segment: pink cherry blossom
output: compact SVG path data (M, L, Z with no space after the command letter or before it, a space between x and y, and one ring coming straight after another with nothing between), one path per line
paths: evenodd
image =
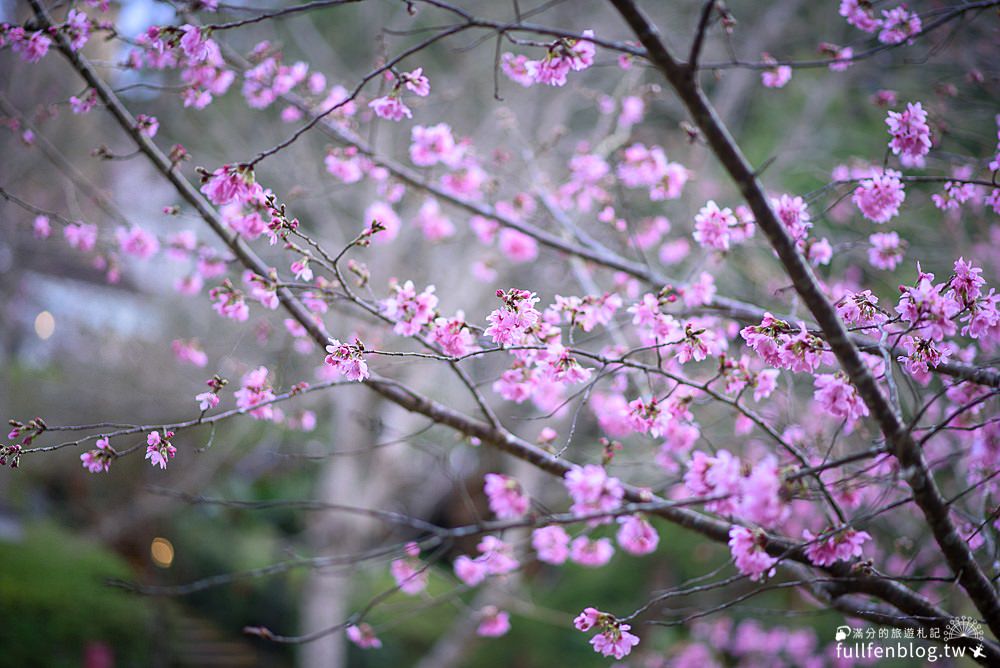
M49 237L51 233L51 225L48 217L43 215L37 215L33 222L33 234L36 239L45 239Z
M512 289L506 292L497 290L497 297L503 301L503 306L499 309L493 311L488 317L490 324L483 334L492 339L494 343L501 345L517 345L523 342L527 336L528 332L538 321L541 315L533 306L540 301L535 294L522 290Z
M871 33L877 31L881 24L881 20L875 17L872 12L870 7L870 3L864 0L841 0L839 11L840 15L846 18L850 24L866 32Z
M484 490L489 502L490 508L499 519L515 519L527 513L529 505L529 500L516 480L508 476L488 472L485 476L485 485Z
M594 636L590 641L595 651L606 657L613 656L619 660L627 656L640 641L638 637L630 633L631 625L616 622L610 625L602 632Z
M160 245L156 237L150 233L137 226L133 226L130 228L119 227L116 232L116 236L120 247L123 252L143 260L148 260L159 251Z
M347 344L331 338L326 348L327 354L325 364L334 368L339 374L352 381L364 381L370 376L368 365L364 358L364 348L360 341L356 339L354 344Z
M71 248L86 252L94 250L96 245L98 229L96 225L82 223L80 222L70 224L63 228L64 237Z
M762 580L765 576L770 577L775 573L774 565L777 563L777 559L770 556L764 549L766 540L763 533L735 525L729 532L730 539L728 544L736 566L740 572L754 580Z
M499 233L499 248L508 259L516 263L524 263L534 261L538 256L538 245L535 239L517 230L509 228L503 228Z
M482 618L476 630L476 634L482 637L500 637L507 634L511 627L508 613L493 606L488 606L479 611Z
M522 54L516 55L508 52L503 54L501 61L501 69L507 77L516 83L524 87L529 87L534 84L537 76L537 63L531 60L526 56Z
M730 249L731 235L730 228L735 228L738 223L730 208L720 209L714 201L709 201L700 211L695 218L695 225L694 240L704 247L722 251Z
M620 527L616 537L618 543L626 552L638 556L644 555L654 552L659 542L659 535L649 522L640 516L634 515L619 518Z
M614 555L614 548L609 538L590 539L585 536L579 536L570 543L570 559L574 562L583 566L594 568L606 565Z
M792 74L792 70L790 66L786 65L779 65L776 60L766 53L762 54L762 62L771 66L761 72L761 79L764 86L768 88L782 88L790 81Z
M400 591L409 595L415 595L426 589L429 576L429 569L416 558L409 556L406 558L393 560L390 565L390 571Z
M169 431L165 431L161 438L160 431L151 431L147 437L147 446L145 458L154 466L159 466L161 470L166 469L169 460L175 456L176 452L176 448L171 444L170 439L174 436L174 432Z
M875 223L884 223L897 215L900 207L905 198L905 194L900 173L890 169L862 181L854 192L852 199L864 216Z
M891 138L889 146L893 154L899 156L903 165L910 167L923 167L925 162L924 158L931 149L931 139L930 128L927 122L927 113L922 107L921 102L916 103L908 103L905 111L899 113L890 111L886 120Z
M259 420L272 420L275 414L274 407L270 402L275 399L275 395L267 379L269 372L266 367L262 366L248 372L243 376L241 388L234 393L238 408L248 411L250 415Z
M869 414L869 410L858 394L856 389L843 375L844 374L821 374L815 377L814 382L815 389L814 398L825 411L831 415L853 422Z
M564 484L574 503L571 508L571 512L579 515L597 512L606 512L615 510L621 505L624 494L624 489L618 479L608 476L604 468L597 465L589 464L582 467L576 467L566 473L564 477Z
M436 288L432 285L425 288L423 292L417 294L413 282L408 280L402 285L396 284L392 286L393 295L379 303L385 316L395 322L394 331L401 336L413 336L419 333L424 326L429 324L434 318L438 299L434 293Z
M560 525L551 525L535 529L532 534L532 547L536 550L538 560L547 563L557 565L563 564L569 557L569 551L570 537Z
M886 44L898 44L906 41L922 31L922 23L918 14L909 10L905 4L888 10L882 10L882 16L881 29L878 35L879 41Z
M378 649L382 647L382 642L376 635L373 628L365 622L357 625L351 625L347 627L345 634L350 641L362 649Z
M406 118L412 118L412 111L406 106L396 94L392 94L372 100L368 106L373 110L375 114L381 118L398 122Z
M868 258L870 263L877 268L890 271L894 269L902 259L905 252L903 243L896 231L886 233L877 233L870 236L869 241L871 247L868 252Z
M409 72L403 74L401 78L406 88L417 96L424 97L428 96L430 92L430 86L429 79L423 73L423 68L417 68Z
M817 566L829 566L839 561L845 561L863 556L863 544L872 539L869 533L849 528L840 530L823 532L820 536L813 535L808 529L803 530L802 537L810 543L805 547L805 552L810 562Z
M414 164L420 166L431 166L441 162L450 167L457 167L462 157L462 152L454 140L450 126L444 122L428 127L417 125L412 128L411 133L412 142L409 149L411 159Z
M80 455L83 468L87 469L91 473L109 472L111 460L117 456L111 446L107 437L100 437L95 443L96 448Z

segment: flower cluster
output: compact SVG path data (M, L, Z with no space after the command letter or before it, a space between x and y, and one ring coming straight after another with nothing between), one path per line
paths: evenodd
M585 38L594 36L593 30L584 30L581 39L560 39L550 44L544 57L540 60L530 60L527 56L504 53L501 59L501 69L513 81L523 86L528 87L536 83L546 84L552 86L565 86L569 71L580 71L588 68L593 64L596 51L595 45Z
M609 613L604 612L588 606L574 620L574 625L579 631L586 632L596 628L598 632L590 641L595 651L605 656L613 656L619 660L630 654L632 648L639 644L640 639L630 632L631 626L622 622Z
M162 469L166 469L168 463L176 454L176 449L172 444L170 439L175 435L174 432L164 430L163 435L158 431L153 431L148 434L147 439L147 446L145 458L150 461L151 465L158 466Z

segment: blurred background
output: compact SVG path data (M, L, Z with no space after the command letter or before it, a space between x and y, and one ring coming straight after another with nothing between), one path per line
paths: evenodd
M726 565L729 551L661 522L659 551L643 560L620 553L606 569L527 567L517 578L456 596L449 560L474 548L474 540L443 555L431 578L432 606L397 594L374 611L371 620L386 644L379 652L362 652L334 633L308 645L281 645L245 635L245 625L294 636L337 624L392 584L387 568L397 549L356 564L355 555L400 545L417 533L340 513L283 506L255 510L210 501L310 500L400 511L450 527L488 516L481 476L487 471L508 471L542 502L564 503L539 474L352 387L308 395L284 406L282 425L239 419L178 434L179 455L163 473L137 457L118 459L106 475L82 470L77 448L23 458L20 470L0 473L0 666L516 666L605 665L569 622L584 605L630 612L655 592ZM30 211L0 199L0 416L65 425L111 422L153 424L197 417L193 399L214 372L232 380L265 364L277 389L314 379L322 354L296 345L277 313L256 309L246 326L216 316L204 295L185 299L172 286L191 269L160 255L145 264L117 255L113 229L128 220L162 236L190 228L206 245L223 250L188 208L165 214L179 199L101 109L74 117L66 101L84 87L56 51L29 67L6 49L0 56L0 189L39 208L100 226L96 252L74 252L60 238L34 239ZM436 45L403 64L429 74L434 94L413 104L415 124L449 123L457 136L469 137L490 178L487 199L494 203L537 188L555 190L568 178L566 164L580 142L659 144L694 173L683 198L658 207L622 192L622 212L638 222L666 214L672 228L645 250L591 217L581 222L604 242L681 278L711 270L722 294L767 305L788 303L769 251L742 254L721 267L696 250L662 265L658 245L690 238L692 215L711 197L732 206L740 203L701 144L689 142L678 104L643 67L621 70L612 54L599 52L597 66L561 89L521 88L499 75L501 101L494 98L493 39L467 34ZM938 47L891 51L837 75L821 69L800 70L783 91L761 88L758 72L736 69L705 76L713 101L755 165L772 159L764 179L775 192L808 193L829 183L833 167L859 157L879 162L885 145L884 109L869 100L881 88L929 106L947 148L937 153L939 174L962 164L961 155L989 156L996 139L996 16L937 35ZM384 298L389 278L436 285L443 314L462 309L477 323L493 308L496 287L537 289L545 305L556 294L586 294L589 282L634 296L638 287L607 272L593 272L542 247L538 261L518 265L477 242L464 211L446 209L458 233L430 242L411 223L424 198L412 191L396 207L405 224L399 241L356 256L369 265L373 295ZM133 111L158 117L160 147L181 143L192 153L184 174L248 158L287 137L297 124L281 120L282 104L248 110L236 84L202 113L181 107L176 73L122 68L130 47L98 36L84 50ZM378 61L424 38L410 30L442 25L449 17L422 7L411 17L405 3L373 0L226 31L217 38L245 55L262 40L350 90ZM339 249L362 229L364 210L377 196L372 185L343 185L323 168L330 140L314 131L258 168L257 176L328 249ZM737 24L729 45L715 30L704 59L726 61L730 48L751 61L766 51L778 57L813 58L820 40L859 45L858 33L839 18L833 2L728 2ZM942 216L915 187L897 228L927 269L946 275L953 259L973 248L992 282L1000 278L1000 229L985 215ZM825 276L847 275L892 296L898 279L870 271L865 259L867 230L833 208L818 210L813 219L837 250ZM789 590L764 594L732 612L733 625L794 626L827 643L838 621ZM534 22L626 40L622 23L600 1L520 3ZM471 410L471 401L438 364L383 358L372 368L456 407ZM156 24L185 22L167 2L126 0L105 15L127 39ZM701 2L646 3L673 46L685 51ZM513 431L533 441L544 426L567 429L572 409L546 421L547 407L511 404L492 398ZM356 331L371 349L398 346L389 331L335 304L326 325L341 340ZM408 164L409 124L373 123L362 110L356 129L380 151ZM709 628L686 625L646 632L642 648L651 667ZM513 629L501 639L479 640L469 631L471 612L489 602L511 611ZM731 414L709 408L699 414L704 437L720 448L735 439ZM599 451L597 420L585 409L573 445L577 460ZM622 460L618 474L636 484L664 485L646 456ZM634 128L615 127L616 105L626 93L645 100L645 120ZM728 589L697 595L673 607L679 617L735 597ZM209 361L204 369L175 360L174 340L195 341ZM511 20L509 2L459 2L477 15ZM24 22L30 13L21 0L2 0L0 21ZM256 0L248 7L222 6L223 16L236 19L282 5ZM470 365L485 391L502 368L489 360ZM256 249L283 271L289 259L259 241ZM498 273L491 281L476 281L472 265L479 260ZM164 588L140 595L121 582ZM93 155L102 146L122 160Z

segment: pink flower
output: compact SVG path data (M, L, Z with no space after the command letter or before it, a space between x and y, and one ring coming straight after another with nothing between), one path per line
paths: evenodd
M45 239L49 237L51 233L51 228L49 218L43 215L39 215L34 219L33 226L33 234L36 239Z
M72 95L69 100L72 112L75 114L85 114L92 110L97 102L97 92L93 89L88 89L81 99Z
M736 566L740 572L754 580L760 581L765 575L772 577L775 572L773 567L777 563L776 559L767 554L764 548L766 540L763 532L750 530L744 527L734 526L729 533L730 539L728 544Z
M864 531L858 531L850 528L846 528L841 530L824 532L821 537L813 534L807 529L803 530L803 538L811 543L805 547L805 553L810 562L818 566L829 566L839 561L845 561L855 557L861 557L863 553L863 544L871 539L871 535Z
M398 122L405 118L412 118L412 112L400 99L397 95L391 94L372 100L368 105L378 117Z
M211 391L207 391L196 395L195 400L199 402L199 409L202 411L206 411L216 407L220 402L219 395Z
M488 606L483 608L480 612L482 619L476 630L477 635L484 637L500 637L504 635L509 631L511 627L508 613L500 610L493 606Z
M228 278L223 285L209 290L209 296L213 303L213 309L221 316L241 322L245 322L249 317L249 308L245 301L243 293L233 287Z
M40 31L36 31L28 38L13 42L12 49L16 52L20 53L23 60L29 63L36 63L42 59L47 53L51 44L51 39Z
M170 439L174 436L174 432L166 431L161 438L160 431L152 431L147 437L147 447L145 459L149 460L152 466L159 466L161 470L166 469L169 460L175 456L176 452L176 448L171 444Z
M352 381L363 381L369 377L369 369L364 357L364 348L362 343L356 339L354 344L346 344L331 338L326 350L328 354L325 359L325 364L332 366L337 372Z
M890 271L894 269L902 259L905 252L903 244L895 231L886 233L877 233L870 236L869 240L871 247L868 252L868 258L871 265L877 268Z
M806 204L801 197L784 194L777 198L771 198L771 206L794 240L801 245L812 225Z
M123 227L119 227L116 232L117 239L122 252L134 256L143 260L148 260L159 251L160 245L156 237L137 226L133 226L128 229Z
M519 562L513 557L513 548L502 540L494 536L488 535L483 537L477 547L481 554L477 559L482 561L485 565L489 574L500 575L512 572L520 566Z
M468 586L472 587L477 585L483 581L488 574L488 570L484 562L478 559L473 559L465 555L458 556L453 565L456 576L464 583Z
M356 147L332 149L323 160L327 171L342 182L347 184L359 182L365 175L366 162L359 157Z
M564 563L569 556L569 549L570 537L560 525L551 525L535 529L532 534L532 546L536 550L538 560L549 564L560 565Z
M706 510L723 514L731 514L735 509L740 491L741 477L741 461L726 450L719 450L713 457L699 450L693 453L684 477L685 487L694 495L702 497L724 497L706 503Z
M902 294L895 310L900 314L901 319L920 331L922 336L941 342L946 336L954 336L957 326L953 319L963 308L951 293L946 293L944 283L932 284L933 275L922 273L916 287L901 286Z
M347 638L361 649L378 649L382 647L381 641L376 635L373 628L365 622L358 625L352 625L347 628L345 632Z
M639 556L651 553L656 550L659 540L658 534L651 524L641 516L633 515L619 518L620 527L616 537L619 545L628 553Z
M847 419L851 423L869 414L869 410L858 394L856 388L841 373L836 374L822 374L815 377L814 382L815 389L814 398L825 411L833 416Z
M524 263L534 261L538 256L538 245L535 239L519 231L509 228L504 228L499 233L499 248L508 259L516 263Z
M473 559L465 555L458 556L453 565L456 576L468 586L475 586L484 580L487 575L502 575L516 570L521 564L513 557L511 546L495 536L488 535L483 537L477 547L481 555Z
M397 585L402 592L411 595L418 594L426 588L429 575L428 569L417 558L410 557L403 559L396 559L391 562L390 571Z
M207 59L212 52L209 42L204 36L200 28L191 24L186 24L180 27L182 34L179 43L181 48L190 61L195 63L199 63Z
M432 197L428 197L421 206L415 219L415 223L419 226L428 240L435 241L453 236L455 232L455 228L451 220L442 213L438 201Z
M762 54L762 61L770 66L761 72L761 77L762 83L765 87L772 88L782 88L790 81L792 74L792 70L790 66L786 65L778 65L776 60L766 53Z
M498 290L497 295L503 302L503 306L499 309L493 311L487 318L491 325L483 333L492 339L494 343L501 345L519 345L526 339L528 332L539 321L541 314L533 307L540 299L533 293L516 289L512 289L506 292Z
M503 54L501 61L501 69L507 77L516 83L524 87L529 87L534 84L537 74L537 63L528 59L528 57L522 54L516 55L508 52Z
M418 68L402 75L402 79L406 88L419 97L425 97L429 95L430 91L429 79L423 73L422 68Z
M567 80L567 76L571 68L569 60L562 56L549 52L546 57L536 63L536 76L535 80L540 83L552 86L564 86Z
M695 218L695 227L694 238L702 247L724 251L729 249L731 236L730 229L737 227L737 221L730 208L720 209L714 201L709 201L700 211Z
M91 31L91 25L90 20L86 14L76 9L70 9L65 23L62 28L69 40L71 51L79 51L86 43Z
M609 477L603 467L597 465L589 464L582 467L576 467L567 472L564 477L564 484L573 502L570 511L577 515L590 514L596 512L608 512L617 509L621 504L624 497L624 489L621 483L617 478Z
M430 334L430 340L437 344L445 354L455 357L461 357L479 349L475 344L475 338L464 319L464 314L460 310L453 319L449 319L441 317L435 319Z
M570 559L583 566L595 568L606 565L614 555L614 548L609 538L601 538L593 541L584 536L580 536L573 540L570 546Z
M852 199L865 217L877 223L884 223L898 214L900 206L905 198L904 186L900 180L901 174L893 170L887 170L882 173L873 175L870 179L863 180L855 190Z
M832 60L828 67L831 71L840 72L847 70L851 66L854 53L852 47L841 47L830 44L822 44L821 51L829 55Z
M309 257L303 257L291 263L290 270L298 281L311 281L314 275L309 265Z
M457 167L462 157L462 150L457 148L450 126L445 123L440 123L433 126L414 126L411 131L412 142L409 149L410 156L413 163L419 166L431 166L442 162L450 167Z
M202 368L206 366L208 359L207 355L196 340L185 341L180 339L172 341L171 346L176 358L180 361L192 364L197 367Z
M927 123L927 113L923 109L921 103L907 103L907 109L900 113L889 111L886 121L891 137L889 146L894 155L899 155L902 165L909 167L924 167L924 158L931 149L930 127Z
M574 625L579 631L584 632L588 631L596 625L603 619L610 618L609 614L598 610L592 607L587 607L574 620Z
M869 2L862 0L841 0L839 11L840 15L846 18L850 24L866 32L871 33L877 30L881 24L880 20L874 17L871 11Z
M631 626L611 620L603 631L592 638L590 642L595 651L605 656L613 656L619 660L627 656L640 641L638 637L630 633Z
M136 118L136 129L143 135L149 138L153 138L157 134L159 126L159 122L157 118L153 116L148 116L144 114L138 114Z
M380 302L383 311L386 316L395 322L394 332L402 336L413 336L419 333L423 327L433 320L438 299L434 294L435 286L429 286L420 294L416 293L413 282L408 280L401 286L397 284L392 286L394 295Z
M906 41L922 31L921 20L917 14L908 10L905 3L892 9L882 11L883 18L882 23L882 28L878 36L879 41L886 44L898 44Z
M253 181L253 172L231 165L224 165L211 174L205 181L201 188L201 192L205 194L213 204L221 206L233 202L240 204L248 204L261 195L263 191L262 187Z
M95 442L96 448L80 455L82 466L91 473L108 472L111 460L117 455L110 446L108 437L101 437Z
M490 508L499 519L516 519L527 513L529 506L529 500L516 480L508 476L488 472L485 476L484 491L488 498Z
M266 367L262 366L245 374L242 379L242 387L234 393L237 402L237 407L246 411L253 417L260 420L272 420L274 416L274 407L269 403L276 398L267 378L269 372Z
M70 247L85 252L92 251L96 246L98 227L95 225L78 222L67 225L63 230L64 236Z

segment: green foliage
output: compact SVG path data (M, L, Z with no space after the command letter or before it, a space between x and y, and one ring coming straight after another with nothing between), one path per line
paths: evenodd
M151 612L146 601L104 584L108 578L130 578L129 567L114 553L50 525L41 525L28 528L22 542L0 542L0 667L7 668L80 666L87 642L101 642L113 648L117 666L147 666L147 638L150 633Z

